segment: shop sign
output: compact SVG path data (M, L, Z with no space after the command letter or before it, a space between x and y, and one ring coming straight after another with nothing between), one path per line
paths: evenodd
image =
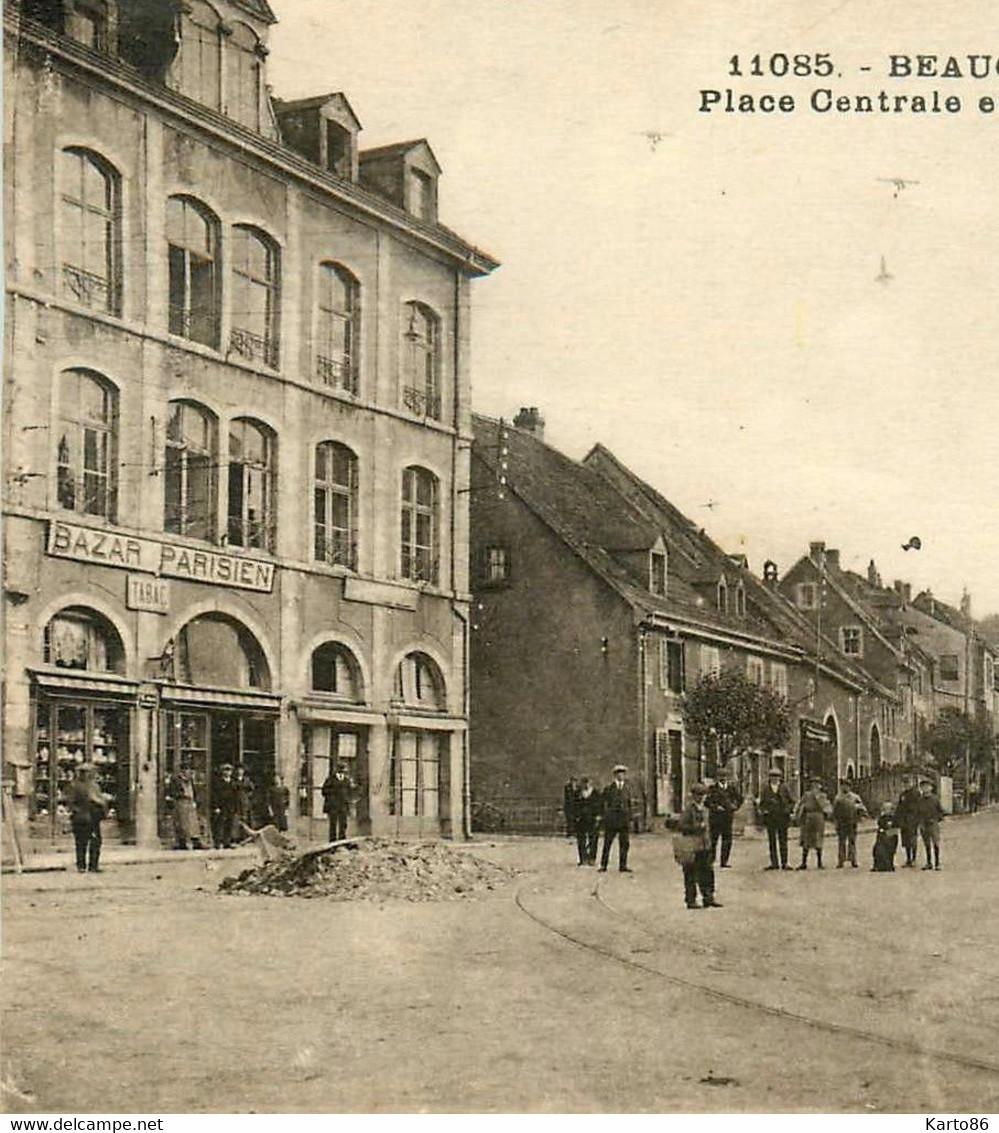
M167 542L125 535L53 520L49 525L47 551L52 556L170 577L268 593L272 592L275 566L271 563L246 557L188 547Z
M129 574L126 579L126 607L130 609L160 613L168 613L170 604L169 583L161 579L140 574Z

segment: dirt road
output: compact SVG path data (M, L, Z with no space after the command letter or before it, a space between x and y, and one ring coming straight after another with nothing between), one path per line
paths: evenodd
M576 868L566 840L520 840L481 846L475 852L523 871L513 883L486 899L440 903L348 903L218 895L221 872L199 862L121 867L99 875L39 874L5 878L4 959L5 1107L8 1112L673 1111L993 1112L999 1108L999 811L944 823L944 870L874 874L868 868L767 874L761 842L740 841L718 887L723 910L684 910L679 874L663 837L637 838L630 876Z

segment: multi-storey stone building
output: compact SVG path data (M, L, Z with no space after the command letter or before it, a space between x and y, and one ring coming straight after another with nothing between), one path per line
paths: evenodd
M357 816L363 829L460 834L466 819L467 483L469 456L469 284L496 263L437 222L437 161L425 140L358 152L359 120L342 93L284 104L270 97L266 81L267 38L275 17L265 0L25 0L5 6L7 291L4 461L4 762L20 821L46 840L66 832L60 793L76 762L95 762L122 836L149 844L170 831L165 779L183 760L193 764L203 811L220 763L242 764L259 787L279 773L290 787L300 833L322 833L321 784L333 759L348 760L361 787Z

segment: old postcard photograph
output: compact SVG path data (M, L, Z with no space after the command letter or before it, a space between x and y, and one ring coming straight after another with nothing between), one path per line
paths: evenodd
M2 1104L10 1129L95 1130L94 1114L132 1115L121 1129L170 1130L171 1116L449 1114L695 1115L914 1115L912 1128L982 1133L999 1107L999 588L996 193L999 177L999 18L982 0L359 0L4 0L4 375L2 409Z

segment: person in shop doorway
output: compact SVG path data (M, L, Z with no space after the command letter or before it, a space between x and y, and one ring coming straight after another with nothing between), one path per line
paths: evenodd
M324 782L321 789L324 800L324 810L329 820L329 842L338 841L346 839L349 819L356 786L349 774L346 763L339 761L334 772L329 775Z
M599 819L601 804L600 793L594 788L589 777L583 777L580 781L578 794L576 799L575 824L579 866L591 866L596 864Z
M211 822L213 843L217 849L226 849L232 847L237 819L239 801L237 788L233 776L233 765L226 763L221 766L212 794L212 811Z
M940 869L940 822L944 819L945 813L935 790L933 782L924 779L920 785L920 795L917 812L919 824L919 831L925 851L926 862L922 869L927 870Z
M918 846L919 820L918 813L920 794L919 788L914 778L907 776L903 779L903 788L895 808L895 819L905 856L904 867L915 868Z
M837 868L843 868L848 859L852 868L858 868L856 848L856 840L858 821L867 814L862 800L858 794L854 792L849 779L841 779L839 791L833 802L832 816L837 835L838 847Z
M627 767L621 763L614 767L614 781L603 791L601 811L604 834L600 871L606 872L614 838L618 839L619 872L632 872L628 866L628 856L630 845L630 831L632 798L631 789L627 781Z
M770 863L765 869L772 870L787 870L791 868L788 863L788 832L795 805L794 797L788 785L784 783L781 771L775 768L769 772L767 784L762 788L757 804L757 811L764 824L768 838Z
M280 774L275 774L272 782L267 792L266 821L274 824L279 832L286 832L288 828L288 811L290 804L290 792Z
M100 856L102 844L101 823L107 812L107 801L98 784L94 767L88 763L80 763L77 768L75 776L67 791L66 804L70 813L76 853L76 864L78 872L100 872Z
M709 829L710 833L712 862L714 862L719 840L721 844L720 868L728 868L732 845L733 816L742 804L743 796L736 786L730 782L728 770L723 767L718 770L716 780L707 790L704 801L709 813Z
M252 779L248 776L245 769L242 765L238 765L233 770L232 780L236 796L236 817L237 823L250 828L254 828L254 802L256 790L256 786ZM240 825L237 829L241 829Z
M809 850L814 850L818 869L823 869L822 853L826 820L832 816L832 809L820 778L812 777L809 788L802 796L796 810L796 817L800 831L799 838L803 856L797 870L806 870Z
M707 788L701 783L695 783L691 789L691 800L683 812L676 828L678 833L686 842L680 862L683 872L684 894L687 909L698 909L697 898L699 890L703 908L720 908L722 904L715 899L715 880L710 830L710 812L706 806Z
M194 780L190 765L184 761L180 767L169 779L166 790L166 796L172 802L175 839L175 849L181 850L201 848L196 795Z

